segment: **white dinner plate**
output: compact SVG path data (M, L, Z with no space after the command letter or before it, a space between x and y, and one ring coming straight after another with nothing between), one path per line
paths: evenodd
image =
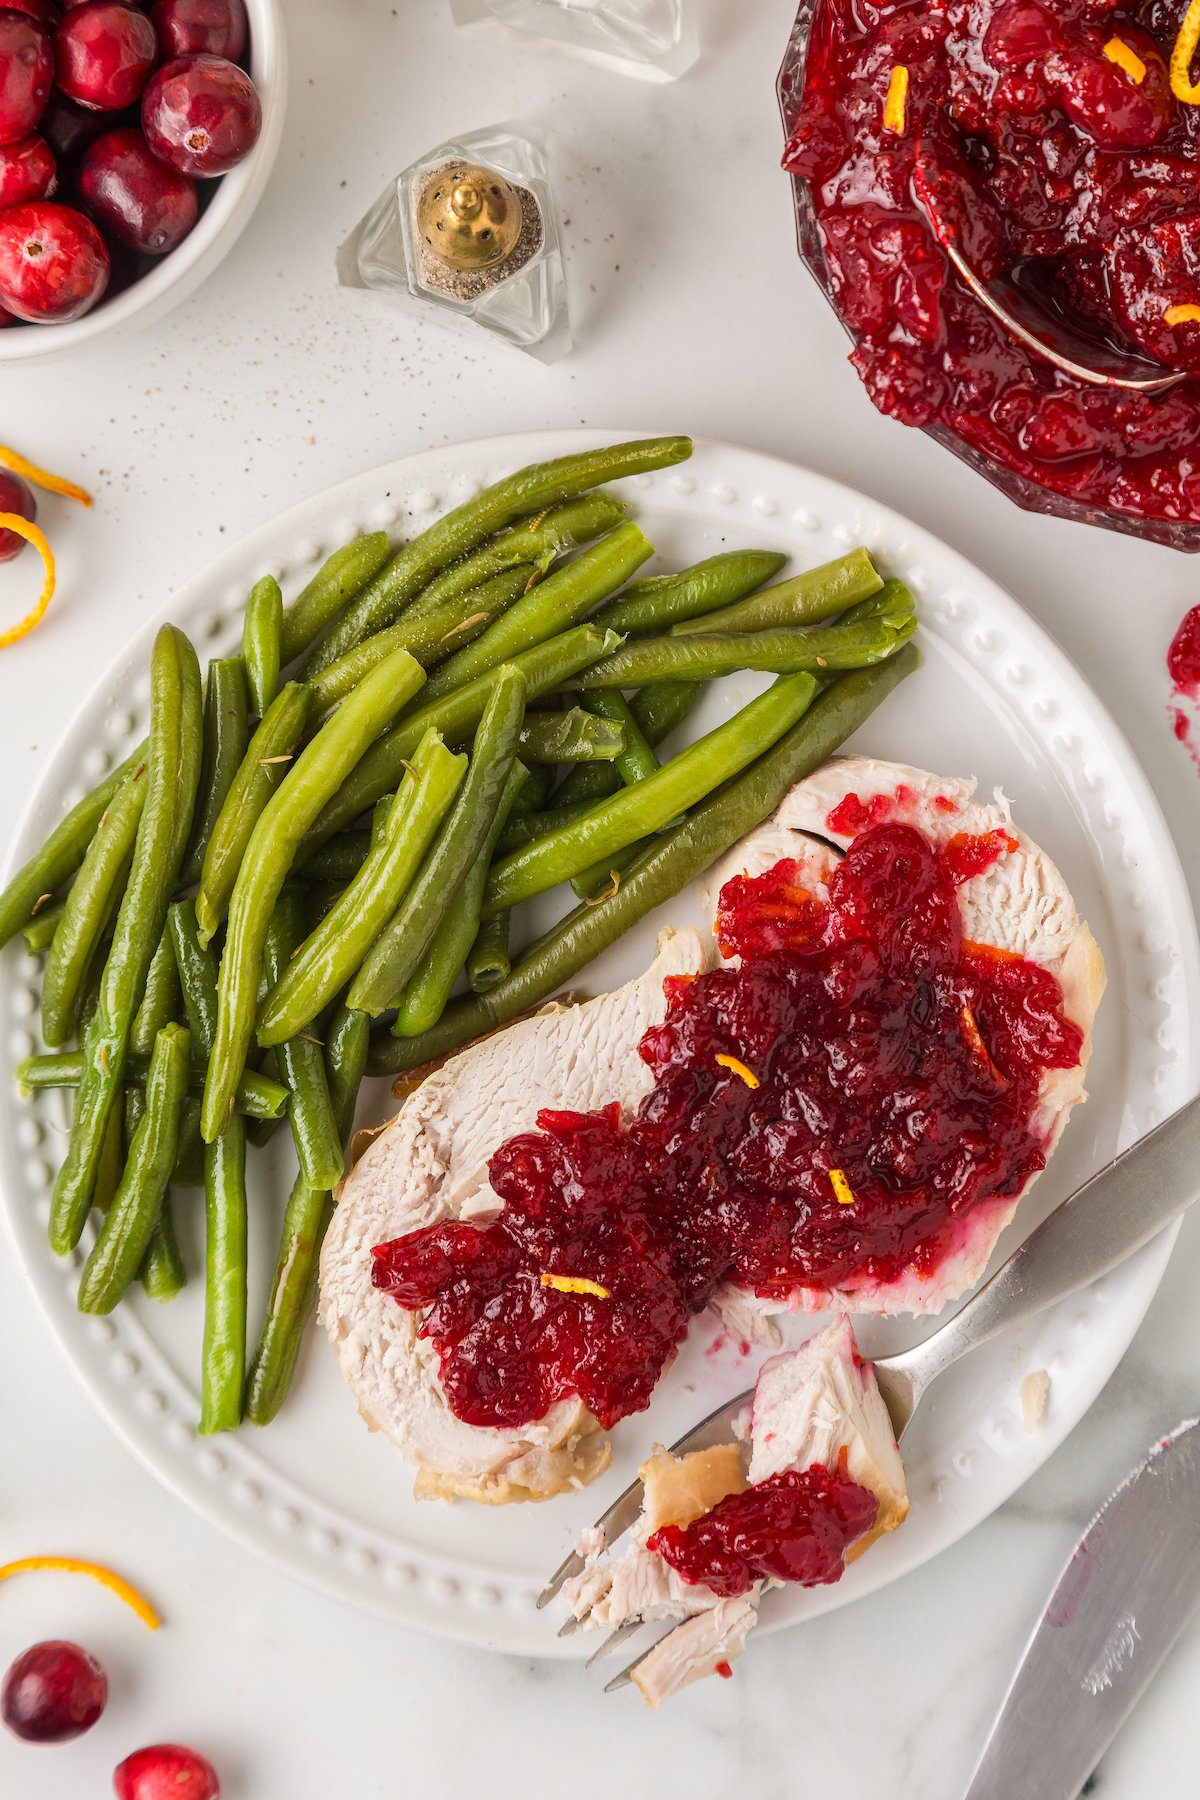
M855 742L872 753L1005 787L1019 822L1057 860L1104 951L1110 983L1098 1020L1088 1106L1076 1112L1054 1159L997 1254L1003 1254L1086 1176L1191 1096L1200 1083L1185 1023L1200 1005L1200 965L1194 920L1174 850L1155 799L1127 744L1080 674L1017 603L955 552L900 516L829 479L743 449L701 442L691 463L621 485L668 568L730 546L779 547L802 569L863 542L919 596L924 667L887 700ZM386 1439L366 1432L322 1335L311 1333L289 1404L271 1427L207 1440L196 1435L202 1296L198 1280L169 1307L134 1299L108 1318L81 1318L74 1305L80 1254L61 1263L48 1251L44 1233L65 1115L59 1095L19 1101L10 1078L17 1059L34 1049L39 967L18 942L4 952L0 1002L0 1169L3 1209L16 1253L53 1333L98 1408L162 1481L232 1536L308 1582L405 1625L522 1655L578 1655L579 1639L557 1640L558 1618L534 1611L533 1596L574 1537L626 1484L653 1441L668 1441L752 1380L756 1368L702 1319L648 1411L617 1426L612 1469L589 1490L542 1505L493 1509L413 1501L410 1469ZM904 1445L912 1507L907 1523L831 1587L776 1596L772 1625L812 1616L863 1595L944 1549L1003 1502L1063 1440L1112 1373L1147 1310L1171 1249L1169 1232L1104 1281L976 1353L939 1383ZM193 634L203 656L233 649L250 584L271 569L293 593L333 547L368 527L410 532L512 468L620 435L571 430L504 437L426 452L357 477L271 521L220 556L162 612ZM9 851L10 867L27 858L65 808L130 749L146 727L148 653L157 618L126 648L61 739ZM293 1173L285 1131L254 1165L251 1260L252 1331L270 1281L282 1200ZM694 895L682 895L635 929L587 972L592 991L613 987L646 967L662 924L701 920ZM744 701L762 680L743 676L712 690L688 730L697 735ZM1051 1376L1048 1414L1032 1432L1022 1426L1021 1379L1039 1369ZM873 1321L861 1328L867 1354L899 1346L915 1334L911 1321ZM190 1268L199 1268L200 1199L181 1193L175 1203ZM364 1120L387 1116L388 1087L375 1081L362 1098Z

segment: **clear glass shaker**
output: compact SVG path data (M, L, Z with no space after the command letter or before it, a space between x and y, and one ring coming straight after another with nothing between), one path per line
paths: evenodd
M482 328L543 361L552 361L571 348L562 252L542 144L506 125L473 132L436 148L408 167L389 185L337 254L339 284L375 290L459 328Z
M531 35L568 47L590 58L648 78L675 79L691 67L699 55L698 37L692 10L694 0L451 0L452 11L460 24L490 16Z

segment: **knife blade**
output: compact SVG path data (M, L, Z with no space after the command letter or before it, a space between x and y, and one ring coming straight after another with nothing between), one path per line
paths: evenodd
M1159 1442L1105 1503L1076 1545L1030 1638L962 1800L1073 1800L1178 1638L1200 1597L1200 1419L1191 1419Z

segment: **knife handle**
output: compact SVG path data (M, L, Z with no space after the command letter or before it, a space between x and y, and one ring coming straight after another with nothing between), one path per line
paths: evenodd
M918 1392L962 1355L1013 1324L1048 1307L1104 1275L1164 1229L1200 1195L1200 1098L1194 1099L1148 1133L1059 1205L952 1319L918 1347L884 1362L910 1378Z

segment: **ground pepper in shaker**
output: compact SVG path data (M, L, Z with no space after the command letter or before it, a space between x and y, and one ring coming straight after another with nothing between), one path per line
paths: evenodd
M369 289L433 310L444 323L485 329L547 362L570 349L562 255L541 144L506 127L479 131L437 148L401 173L342 246L337 259L341 285Z

